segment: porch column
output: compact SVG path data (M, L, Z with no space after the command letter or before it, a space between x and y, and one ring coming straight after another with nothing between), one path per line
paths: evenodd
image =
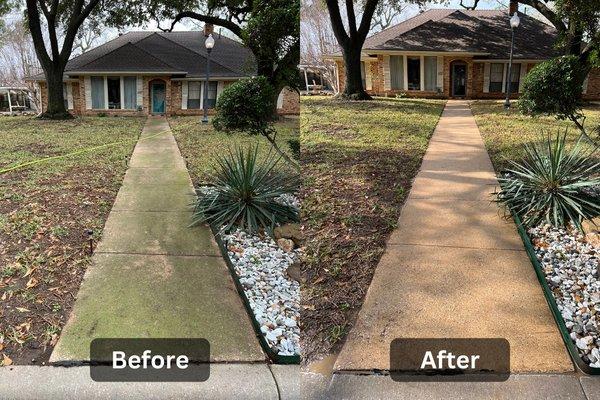
M403 57L403 87L405 91L408 91L408 75L407 70L408 72L407 61L407 56L405 55L401 56Z
M12 107L11 96L10 89L7 89L8 98L9 112L11 115L12 113Z

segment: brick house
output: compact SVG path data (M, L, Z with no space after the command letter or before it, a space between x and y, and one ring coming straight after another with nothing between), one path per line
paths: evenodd
M511 33L508 11L498 10L474 10L432 9L371 36L364 43L361 59L361 70L365 89L372 95L387 96L402 93L408 96L479 99L505 98L507 88ZM511 97L519 97L526 74L538 63L560 54L554 47L557 37L556 29L528 15L519 13L520 25L515 31L515 41L511 79ZM584 99L600 99L600 69L593 69L584 84ZM338 53L326 57L336 61L340 91L344 89L345 71L342 55Z
M205 47L205 40L212 31L212 26L206 25L204 32L193 31L183 32L129 32L70 60L65 69L63 88L66 108L75 115L95 115L100 114L123 115L155 114L176 115L201 115L203 111L205 90L207 90L208 107L211 112L220 94L226 86L244 77L256 75L255 59L250 50L240 43L218 34L213 35L215 44L210 56L210 81L205 85L207 53ZM277 106L280 114L297 114L299 110L299 97L297 92L285 89L279 95ZM42 108L45 112L47 105L47 90L44 74L31 78L39 84Z

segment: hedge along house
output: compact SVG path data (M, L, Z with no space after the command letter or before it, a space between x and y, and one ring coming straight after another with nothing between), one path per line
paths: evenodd
M510 79L508 75L511 34L508 11L499 10L474 10L432 9L366 38L362 52L361 70L365 89L372 95L386 96L403 93L408 96L480 99L505 98L508 80L511 79L511 93L514 98L522 91L525 76L537 63L559 55L554 46L558 37L555 28L531 16L519 13L520 25L515 30L513 66ZM584 84L584 99L600 99L600 69L593 69ZM344 90L345 70L342 57L340 52L326 57L336 60L340 90Z
M163 115L202 115L206 91L208 108L213 109L220 94L226 86L242 78L256 75L256 64L252 52L240 43L219 34L214 34L215 44L210 56L210 79L206 86L207 53L204 41L213 30L212 25L207 24L204 31L170 32L129 32L70 60L65 69L63 89L66 109L76 115L95 115L99 114L122 115L154 114ZM299 98L297 93L284 89L279 97L277 106L280 114L292 114L299 112ZM40 84L42 111L47 108L47 87L42 74L32 78Z

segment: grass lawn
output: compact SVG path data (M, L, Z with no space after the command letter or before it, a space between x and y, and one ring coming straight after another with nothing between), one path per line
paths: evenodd
M126 143L90 153L45 162L11 171L0 175L0 352L17 364L39 364L47 360L73 305L84 272L89 263L89 244L84 234L87 229L93 230L95 240L98 240L126 169L126 159L130 154L143 125L143 119L137 118L91 117L69 121L42 121L29 117L0 117L0 170L33 160L65 154L82 149L122 141Z
M214 163L215 157L228 154L229 149L234 150L238 145L243 147L258 144L260 156L264 156L270 152L271 145L263 136L252 136L242 133L233 133L217 132L211 124L205 125L200 125L200 117L170 117L169 123L174 134L181 152L187 163L192 180L196 187L206 181L207 175ZM298 140L298 120L294 118L285 118L276 124L278 132L276 138L279 147L293 158L298 158L290 146L290 142L294 142L293 146L297 146ZM283 166L285 161L281 160Z
M571 143L575 142L579 136L579 131L572 122L558 120L553 117L542 117L534 118L522 115L518 111L516 102L514 102L510 114L505 113L502 102L490 101L475 101L471 103L471 107L496 171L501 171L510 165L506 159L517 160L523 155L523 144L540 142L544 139L544 135L549 133L555 136L559 131L564 132L568 127L568 138ZM600 107L585 107L584 112L586 119L585 127L590 130L600 124Z
M401 207L408 193L445 103L439 100L379 99L373 101L341 102L325 97L303 97L301 105L301 158L303 185L301 192L303 221L307 236L306 255L303 270L306 282L302 290L302 339L304 356L308 361L338 350L352 325L360 308L378 262L384 251L386 239L396 226Z

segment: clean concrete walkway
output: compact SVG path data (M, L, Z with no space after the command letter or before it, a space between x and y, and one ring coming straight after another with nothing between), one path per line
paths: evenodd
M386 251L377 268L363 306L336 363L336 371L389 370L389 345L394 338L461 337L502 337L509 341L511 348L511 368L513 372L560 372L573 371L573 367L520 238L513 223L502 218L502 213L495 203L490 202L490 194L497 183L490 160L467 102L450 101L443 112L399 220L398 227L389 240Z
M165 118L149 118L131 157L130 165L105 226L102 239L93 257L93 262L87 271L70 318L51 357L50 362L89 360L89 346L92 339L117 337L126 338L162 338L175 337L206 338L210 341L212 361L265 361L264 356L224 261L208 227L189 228L193 188L185 164Z

